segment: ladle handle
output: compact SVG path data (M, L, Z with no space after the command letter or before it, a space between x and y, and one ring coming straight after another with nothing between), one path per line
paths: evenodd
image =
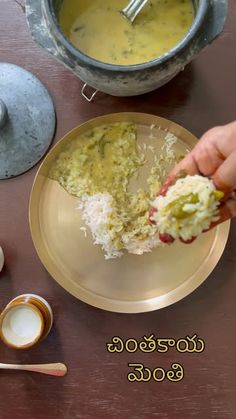
M8 117L8 113L6 105L3 101L3 100L0 99L0 129L3 128L3 127L6 123Z
M131 0L129 3L121 12L132 24L134 20L138 14L142 9L144 7L148 0Z

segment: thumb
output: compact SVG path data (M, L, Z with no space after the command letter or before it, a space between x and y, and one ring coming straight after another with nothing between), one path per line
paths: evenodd
M212 179L217 189L222 190L226 195L233 191L232 190L236 189L236 149L235 151L231 153L228 157L218 168L214 174L213 173Z

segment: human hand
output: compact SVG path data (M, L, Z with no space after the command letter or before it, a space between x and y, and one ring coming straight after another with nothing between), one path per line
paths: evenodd
M203 176L210 177L213 181L217 189L224 192L224 198L219 208L219 220L211 225L211 228L220 223L236 216L236 202L235 198L236 182L236 121L229 124L211 129L205 133L194 148L171 172L159 193L161 195L165 195L169 187L174 184L178 176L179 172L183 171L190 175L194 175L199 174ZM171 242L171 238L164 237L164 242Z

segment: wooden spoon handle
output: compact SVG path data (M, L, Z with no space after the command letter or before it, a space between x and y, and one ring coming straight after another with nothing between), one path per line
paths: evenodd
M20 370L36 372L54 376L62 376L66 375L67 371L67 367L63 364L61 363L41 364L28 365L24 364L17 365L11 364L6 364L0 363L0 369L5 369Z

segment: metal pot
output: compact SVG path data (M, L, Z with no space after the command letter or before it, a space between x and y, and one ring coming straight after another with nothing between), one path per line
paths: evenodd
M26 10L28 23L34 40L50 53L72 70L81 80L95 89L116 96L130 96L142 94L153 90L165 84L169 81L185 67L204 47L210 43L222 32L227 14L228 0L193 0L195 11L195 19L189 31L182 41L167 53L161 57L143 64L122 66L104 63L89 57L73 46L60 29L57 17L59 13L63 0L26 0Z

